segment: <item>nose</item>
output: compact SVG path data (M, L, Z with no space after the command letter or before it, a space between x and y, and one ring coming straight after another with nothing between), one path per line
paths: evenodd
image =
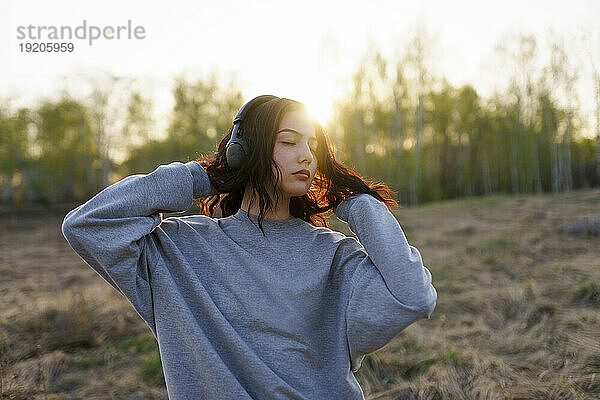
M301 148L301 149L299 153L299 162L302 163L306 161L309 166L312 162L314 158L314 156L311 150L309 145L307 143L304 145L299 147Z

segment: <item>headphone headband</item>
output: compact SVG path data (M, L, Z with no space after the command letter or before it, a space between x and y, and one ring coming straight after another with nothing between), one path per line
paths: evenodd
M258 105L279 97L271 95L261 95L252 99L242 106L236 115L234 119L233 123L236 124L242 121L245 115L250 109L254 107L254 105Z

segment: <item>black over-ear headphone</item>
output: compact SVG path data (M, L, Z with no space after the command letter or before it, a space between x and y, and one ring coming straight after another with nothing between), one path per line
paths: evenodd
M241 107L234 119L232 133L230 138L226 146L226 162L231 169L239 169L245 164L249 155L248 143L245 140L238 137L239 126L245 115L251 108L271 100L279 98L277 96L269 95L262 95L254 98Z

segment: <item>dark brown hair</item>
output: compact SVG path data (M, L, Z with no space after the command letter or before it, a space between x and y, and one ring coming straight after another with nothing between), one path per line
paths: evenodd
M238 129L238 135L247 142L250 153L246 165L238 170L232 170L227 164L225 156L226 146L231 136L233 125L216 146L216 152L196 159L206 170L213 186L220 193L201 199L197 199L201 214L213 217L217 216L226 217L235 213L240 209L246 186L249 182L259 199L259 225L262 232L262 222L267 211L273 206L267 187L268 182L279 182L279 169L273 158L276 133L284 113L297 110L306 112L305 106L300 102L286 98L276 98L249 109ZM290 198L290 214L314 225L327 227L327 212L337 206L341 201L354 194L367 193L385 203L389 208L393 206L400 207L391 196L392 190L385 184L379 181L375 182L361 177L359 173L337 161L334 154L334 147L323 128L316 120L311 118L314 125L318 144L316 153L317 161L317 171L310 188L305 195ZM214 209L216 205L220 206L221 213L215 214ZM278 172L276 177L271 166Z

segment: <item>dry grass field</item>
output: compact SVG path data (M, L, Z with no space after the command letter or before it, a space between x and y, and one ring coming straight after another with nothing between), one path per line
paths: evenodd
M600 399L600 189L550 195L502 196L457 200L401 209L395 213L410 243L420 249L425 264L431 270L439 302L430 320L421 320L409 327L385 347L366 357L357 375L367 399ZM0 210L0 399L167 399L157 345L145 324L125 299L107 284L73 252L59 230L65 211L32 210L23 214ZM350 235L347 226L332 218L332 227Z

